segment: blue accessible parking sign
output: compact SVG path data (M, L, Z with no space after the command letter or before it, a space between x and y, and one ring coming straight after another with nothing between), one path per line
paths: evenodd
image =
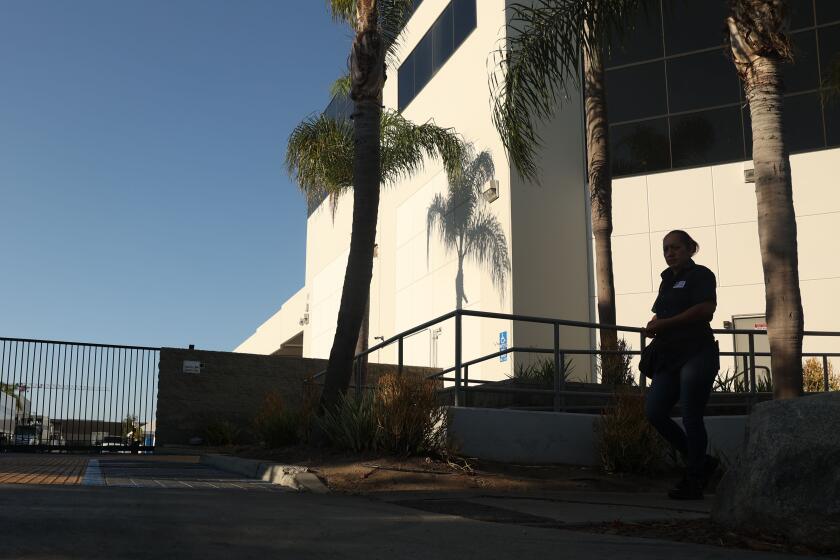
M503 351L507 350L508 346L508 335L507 331L501 331L499 334L499 350ZM499 362L506 362L508 358L508 354L503 354L499 356Z

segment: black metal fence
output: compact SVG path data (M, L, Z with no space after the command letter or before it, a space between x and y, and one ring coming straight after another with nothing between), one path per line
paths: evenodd
M97 450L105 452L151 451L154 445L159 353L159 348L91 344L41 340L0 338L0 450L45 451Z

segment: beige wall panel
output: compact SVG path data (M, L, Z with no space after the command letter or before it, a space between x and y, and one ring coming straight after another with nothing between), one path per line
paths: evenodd
M718 254L720 269L718 276L718 282L720 286L728 286L752 284L763 285L763 273L761 260L757 226L755 222L721 225L717 226L718 244Z
M800 282L806 330L840 332L840 323L837 306L831 304L837 301L837 296L840 291L840 277L830 279L804 281ZM840 353L840 336L830 337L812 337L806 336L803 340L803 352L823 352ZM840 358L834 358L834 364L835 372L840 372Z
M642 234L613 237L612 242L614 277L615 290L617 295L622 294L648 292L652 291L651 270L651 249L650 236L647 232Z
M643 176L632 177L614 180L612 185L613 205L613 236L619 236L634 234L645 233L649 232L648 207L647 177Z
M794 202L797 216L830 212L840 212L840 178L838 178L838 169L840 169L840 148L836 149L800 154L791 156L791 166L794 190Z
M650 206L650 222L652 231L665 231L675 229L685 229L711 225L715 224L711 171L709 167L661 173L647 176L649 202Z
M727 224L756 221L756 210L755 183L744 183L744 161L711 167L714 192L715 215L717 224Z
M808 280L840 277L840 257L836 246L837 230L840 225L840 212L834 213L797 217L797 224L800 280Z

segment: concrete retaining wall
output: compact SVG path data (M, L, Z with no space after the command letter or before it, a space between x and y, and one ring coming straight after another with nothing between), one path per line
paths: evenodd
M459 408L449 407L448 412L449 421L448 428L450 438L458 451L466 456L502 462L530 464L567 464L591 466L597 464L593 427L598 415L570 413L540 412L476 408ZM718 416L705 418L711 450L731 461L739 451L743 441L746 416Z

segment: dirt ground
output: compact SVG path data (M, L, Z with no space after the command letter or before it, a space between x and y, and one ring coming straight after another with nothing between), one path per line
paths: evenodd
M605 473L596 468L565 465L536 466L503 464L467 458L444 459L428 457L397 458L392 456L351 454L322 448L295 446L282 449L268 450L256 447L243 447L224 451L245 458L306 466L320 477L332 491L374 497L378 494L396 492L436 493L477 491L504 494L541 494L554 491L575 490L614 492L666 492L680 476L678 472L665 473L656 477ZM632 523L615 522L561 527L568 530L660 539L769 552L779 552L840 558L840 551L825 551L789 543L775 536L735 532L708 519ZM710 481L710 494L719 480Z
M595 468L564 465L537 466L502 464L468 458L453 458L448 461L440 458L424 457L399 458L390 456L349 454L326 449L296 446L282 449L239 448L235 452L236 456L310 467L333 491L355 494L371 494L400 491L423 492L446 492L479 490L502 493L536 493L565 490L587 490L629 492L667 490L678 475L672 473L657 479L630 475L614 475L601 472Z

